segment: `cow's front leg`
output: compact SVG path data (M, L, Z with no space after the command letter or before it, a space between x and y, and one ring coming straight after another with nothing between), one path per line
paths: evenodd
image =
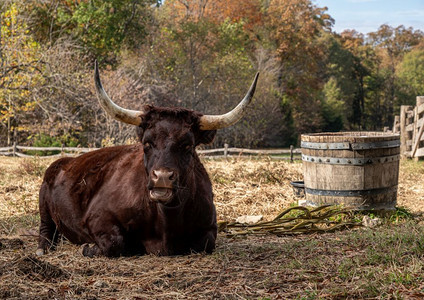
M156 255L161 256L169 255L169 250L166 242L164 238L158 237L153 237L149 239L144 241L143 242L147 254L152 254Z
M96 230L90 230L91 235L94 241L95 245L91 246L85 244L82 252L84 256L92 257L97 256L117 257L125 254L126 250L124 237L119 227L115 225L105 226Z
M194 252L199 252L212 253L215 248L217 232L216 229L212 229L202 234L201 233L200 237L194 238L190 244L190 250Z
M101 256L101 252L98 246L96 245L95 244L90 246L90 244L83 244L82 247L82 252L83 256L90 257Z

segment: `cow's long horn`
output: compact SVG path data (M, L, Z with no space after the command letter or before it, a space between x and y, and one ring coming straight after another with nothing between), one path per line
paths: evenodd
M103 108L108 114L114 118L119 121L137 126L141 124L142 118L145 112L141 111L131 110L125 109L119 106L113 102L104 90L101 83L99 73L97 59L95 62L95 71L94 78L97 94L98 99L100 103Z
M251 85L249 90L245 96L242 100L234 109L227 113L222 115L205 115L200 118L200 130L215 130L227 127L232 125L239 121L242 117L244 113L246 108L250 102L253 97L255 90L259 74L259 71L255 77Z

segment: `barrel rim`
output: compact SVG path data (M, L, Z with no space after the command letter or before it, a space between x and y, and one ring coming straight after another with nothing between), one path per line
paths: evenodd
M336 137L357 138L365 139L368 138L389 137L391 137L400 138L400 134L396 133L383 132L377 131L343 131L339 132L328 132L314 133L310 133L302 134L301 137Z

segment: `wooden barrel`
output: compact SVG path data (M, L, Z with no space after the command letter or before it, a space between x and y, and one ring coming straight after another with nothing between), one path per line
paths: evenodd
M336 133L305 134L301 136L301 141L305 194L305 200L301 200L298 204L317 206L328 204L342 205L358 210L393 210L396 204L400 154L400 135L380 132L343 132Z

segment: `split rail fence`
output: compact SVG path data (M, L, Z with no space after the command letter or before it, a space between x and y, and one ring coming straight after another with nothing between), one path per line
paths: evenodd
M196 152L202 157L209 159L234 157L247 158L268 156L273 159L284 160L301 160L301 150L292 146L288 149L249 149L230 147L227 143L223 148L211 149L201 149ZM64 147L37 147L21 146L14 144L13 146L7 147L0 147L0 155L24 157L34 157L34 155L29 155L21 152L24 151L58 151L61 153L57 154L38 157L47 158L67 156L73 156L99 149L97 148Z
M406 105L402 105L400 111L400 115L395 117L392 133L400 133L400 138L401 142L400 151L402 157L411 158L418 160L424 158L424 96L418 96L416 99L416 107Z

